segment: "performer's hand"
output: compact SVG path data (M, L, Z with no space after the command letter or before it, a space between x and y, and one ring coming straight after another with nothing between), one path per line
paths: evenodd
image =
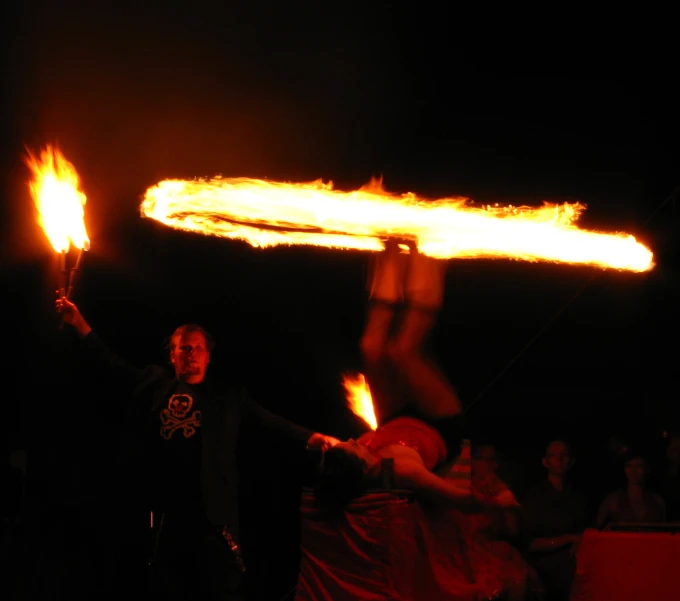
M325 451L331 448L340 442L340 440L333 437L329 436L319 433L315 433L307 440L307 450L318 450Z
M57 312L62 318L63 321L73 326L80 335L84 337L92 330L83 317L76 305L64 297L60 297L55 301L55 305Z

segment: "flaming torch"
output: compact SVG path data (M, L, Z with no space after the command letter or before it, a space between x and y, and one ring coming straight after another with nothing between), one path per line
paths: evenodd
M245 178L215 178L207 180L165 180L147 190L141 208L142 215L156 220L170 227L233 239L241 239L258 248L279 245L313 245L331 248L382 251L387 237L414 241L423 254L439 259L462 258L499 258L579 264L637 272L649 271L654 265L651 251L629 234L592 232L580 228L575 224L586 207L578 203L561 205L546 203L541 207L488 205L474 206L461 196L428 201L409 192L401 195L385 192L380 181L373 181L358 190L347 192L335 190L330 182L284 183Z
M375 414L370 390L363 374L358 373L354 377L347 374L343 375L343 383L346 393L347 403L352 412L359 417L373 430L377 429L377 420Z
M86 196L80 189L80 179L73 165L67 161L58 149L48 145L37 157L28 150L24 160L32 173L33 179L28 183L37 210L38 220L46 236L59 258L60 284L59 296L70 298L73 292L76 275L81 263L83 252L89 250L90 244L84 224L84 206L86 202ZM68 270L67 259L71 243L79 250L75 266Z

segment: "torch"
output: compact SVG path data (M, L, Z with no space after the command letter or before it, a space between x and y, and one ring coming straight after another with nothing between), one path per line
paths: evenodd
M61 298L70 298L73 292L76 275L82 261L83 251L89 250L89 241L84 223L84 206L86 202L86 196L80 189L79 177L74 167L56 147L48 146L37 156L28 151L24 160L34 176L28 184L36 207L38 220L49 242L59 257L59 273L60 277L59 294ZM67 263L71 244L79 249L75 265L69 270Z
M72 296L76 278L82 259L84 250L90 250L85 245L79 249L75 265L71 268L69 276L67 292L66 293L66 297L69 301Z
M305 245L379 252L384 249L384 239L414 240L421 254L439 259L486 258L581 264L641 273L653 269L654 261L652 251L627 233L604 233L582 229L577 222L586 207L580 203L564 204L545 203L540 207L521 206L475 205L462 196L428 200L413 193L397 194L387 192L376 179L360 189L347 192L334 189L331 182L290 183L256 179L215 177L210 179L186 180L165 180L147 190L141 207L142 215L174 228L233 239L242 239L256 247L270 247L278 245Z

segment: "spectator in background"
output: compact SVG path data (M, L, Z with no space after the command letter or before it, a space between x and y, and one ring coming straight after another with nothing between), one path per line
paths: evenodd
M597 528L604 528L612 524L624 522L636 523L651 522L664 522L666 518L666 508L662 497L649 490L647 483L650 467L648 460L639 453L631 452L626 459L624 468L627 484L625 488L614 491L605 498L600 507L596 520Z
M564 601L569 599L575 568L575 557L581 535L585 526L586 505L584 496L571 487L568 476L575 463L570 444L561 440L553 440L548 445L542 462L547 472L547 478L531 489L523 502L526 534L528 539L528 558L541 580L547 600Z
M519 535L521 527L520 510L511 490L497 474L498 465L496 448L493 444L486 444L473 445L471 460L471 485L475 498L489 499L485 507L469 508L463 511L458 522L467 558L477 582L484 585L486 591L502 592L508 601L523 601L526 597L530 582L529 569L524 559L513 545ZM491 499L505 498L514 502L508 502L505 507L493 506Z

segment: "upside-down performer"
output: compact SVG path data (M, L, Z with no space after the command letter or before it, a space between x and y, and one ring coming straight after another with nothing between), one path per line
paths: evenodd
M459 453L462 437L460 400L452 386L423 349L443 302L445 263L420 254L413 245L406 254L397 243L388 243L386 250L376 260L370 282L370 299L367 322L361 343L367 381L372 395L378 428L354 440L340 443L326 452L315 491L316 497L324 504L345 505L366 490L378 487L385 458L391 460L395 488L414 491L422 500L468 502L471 497L471 489L439 476L434 472Z
M451 479L449 468L462 449L461 404L455 390L425 353L424 346L443 301L445 263L422 256L413 246L405 253L397 244L388 244L386 251L377 257L370 279L370 300L366 328L360 344L379 428L354 440L343 442L326 451L314 491L302 497L302 558L296 601L394 600L405 601L475 601L491 597L499 590L478 582L465 550L465 541L454 528L447 527L445 532L438 532L436 515L445 516L450 508L479 506L496 507L517 503L511 496L487 497L475 494L468 480Z

